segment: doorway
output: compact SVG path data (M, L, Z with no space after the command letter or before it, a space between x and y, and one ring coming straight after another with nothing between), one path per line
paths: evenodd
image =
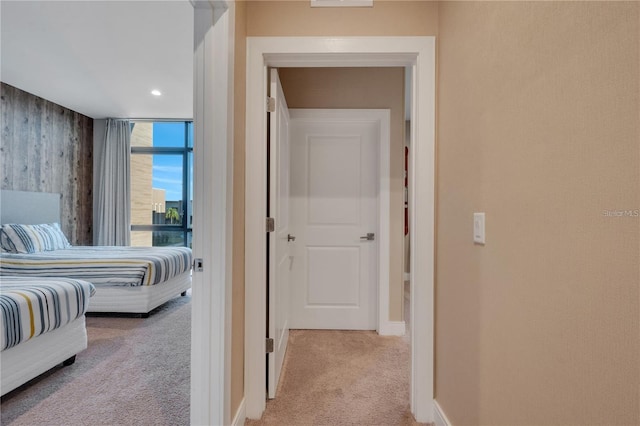
M291 329L378 330L381 323L386 322L388 307L378 309L378 299L389 292L388 266L389 190L389 110L291 109L291 207L290 211L292 231L296 234L292 255L291 318Z
M360 130L344 128L346 120L356 121L371 127L367 132L379 132L381 139L377 158L347 160L346 156L335 154L329 160L327 174L343 183L334 182L339 193L330 200L320 186L313 187L318 201L306 207L324 216L309 219L316 223L309 231L315 232L328 227L330 222L343 221L353 225L340 224L340 228L353 251L343 254L354 256L362 250L370 250L379 266L369 273L380 284L373 289L375 310L371 312L374 324L367 327L384 335L403 334L405 329L402 321L400 284L402 265L402 189L399 184L402 177L402 151L404 73L402 67L319 67L297 68L279 68L288 103L293 110L314 111L311 116L326 115L308 136L313 140L311 149L303 147L307 154L293 163L292 170L299 169L298 165L308 162L308 156L328 149L329 140L322 136L323 144L317 137L329 128L335 129L329 137L346 136L343 141L356 136ZM354 185L359 179L359 189L364 189L371 183L361 179L367 168L374 169L376 165L381 177L372 177L376 186L369 189L379 195L378 201L372 200L373 205L367 207L353 200L347 205L335 202L349 191L356 191L356 187L348 187L349 182ZM355 216L356 208L377 212L376 222L357 229L360 234L349 234L364 218ZM338 328L339 317L351 308L336 312L335 318L324 323L326 328ZM343 304L355 304L355 298L333 301ZM336 176L341 166L351 178ZM303 240L296 240L292 248L302 250ZM305 322L294 326L318 328L318 326ZM373 239L362 242L359 238L371 233ZM313 176L306 178L302 171L300 179L312 182ZM337 119L331 118L329 110L336 110ZM295 192L308 191L312 188L298 187ZM340 276L330 281L338 284L344 276ZM327 300L322 301L318 299L315 304L326 305ZM328 212L320 213L321 208L331 208ZM351 270L354 280L359 271ZM322 296L309 289L311 295ZM320 253L320 251L305 253L309 255ZM310 312L315 308L307 307L305 311ZM294 200L299 200L299 194L295 194ZM298 257L306 260L299 251ZM307 139L304 134L297 139ZM300 285L296 285L293 290L299 290ZM367 111L374 115L367 118ZM353 215L349 220L344 215ZM320 306L314 310L320 313ZM307 117L299 117L306 122ZM331 245L323 242L324 247ZM344 275L350 274L346 269ZM359 141L365 140L358 136Z
M264 391L266 379L264 357L265 302L266 238L264 231L266 196L264 181L266 174L266 115L263 110L266 93L266 70L268 66L285 67L353 66L357 67L388 66L411 66L414 92L412 104L412 129L411 160L409 182L410 231L412 244L411 261L413 265L411 287L413 306L411 310L412 336L412 374L411 401L412 413L418 421L433 421L433 252L434 230L434 149L435 97L435 37L397 37L327 38L248 37L247 42L248 53L247 70L246 208L245 221L246 296L245 369L245 397L247 417L259 418L265 407Z
M275 397L280 368L286 349L289 329L354 330L377 330L381 335L404 334L404 322L395 333L389 321L390 281L395 285L395 293L400 293L402 264L399 226L394 228L396 247L390 248L390 223L399 225L402 217L402 190L400 186L403 118L404 69L396 67L382 68L291 68L270 70L269 159L269 216L274 219L273 232L269 233L268 339L273 342L273 351L267 355L269 367L267 379L269 398ZM390 279L390 252L394 252L393 261L398 276ZM393 191L391 187L390 156L395 159ZM390 199L392 195L398 205L390 210ZM399 317L402 306L395 306Z
M394 265L398 273L395 281L389 279L390 250L389 238L390 216L399 224L402 214L400 203L402 192L398 184L403 171L398 163L392 172L396 175L394 191L390 190L390 157L400 160L403 115L404 69L390 68L273 68L269 71L269 201L268 212L273 228L268 234L268 296L267 307L268 339L274 350L267 355L269 399L274 398L290 329L375 330L384 335L404 333L404 323L396 333L389 324L389 282L393 281L399 294L401 262L400 228L396 229ZM391 192L399 206L390 210ZM402 306L396 306L399 317ZM391 139L395 141L392 154ZM346 94L343 87L351 88Z

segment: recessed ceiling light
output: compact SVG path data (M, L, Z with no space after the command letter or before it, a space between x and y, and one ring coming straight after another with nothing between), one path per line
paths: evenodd
M159 90L155 89L151 91L151 94L155 96L161 96L162 94Z

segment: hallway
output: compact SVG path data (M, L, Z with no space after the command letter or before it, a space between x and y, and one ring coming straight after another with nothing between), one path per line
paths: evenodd
M268 401L266 410L260 421L247 420L247 426L270 425L292 426L297 425L419 425L414 422L409 409L410 361L410 346L407 340L401 337L380 336L372 331L295 330L291 330L288 349L276 399Z

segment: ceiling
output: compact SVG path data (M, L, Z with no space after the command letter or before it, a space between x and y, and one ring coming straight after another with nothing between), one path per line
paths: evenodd
M93 118L193 118L193 8L189 0L158 1L13 1L1 0L0 5L0 80L6 83ZM150 95L152 89L161 90L162 96Z

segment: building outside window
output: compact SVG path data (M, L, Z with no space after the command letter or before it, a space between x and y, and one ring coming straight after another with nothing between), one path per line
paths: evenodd
M192 224L193 178L193 123L189 121L133 121L131 127L131 246L191 246Z

